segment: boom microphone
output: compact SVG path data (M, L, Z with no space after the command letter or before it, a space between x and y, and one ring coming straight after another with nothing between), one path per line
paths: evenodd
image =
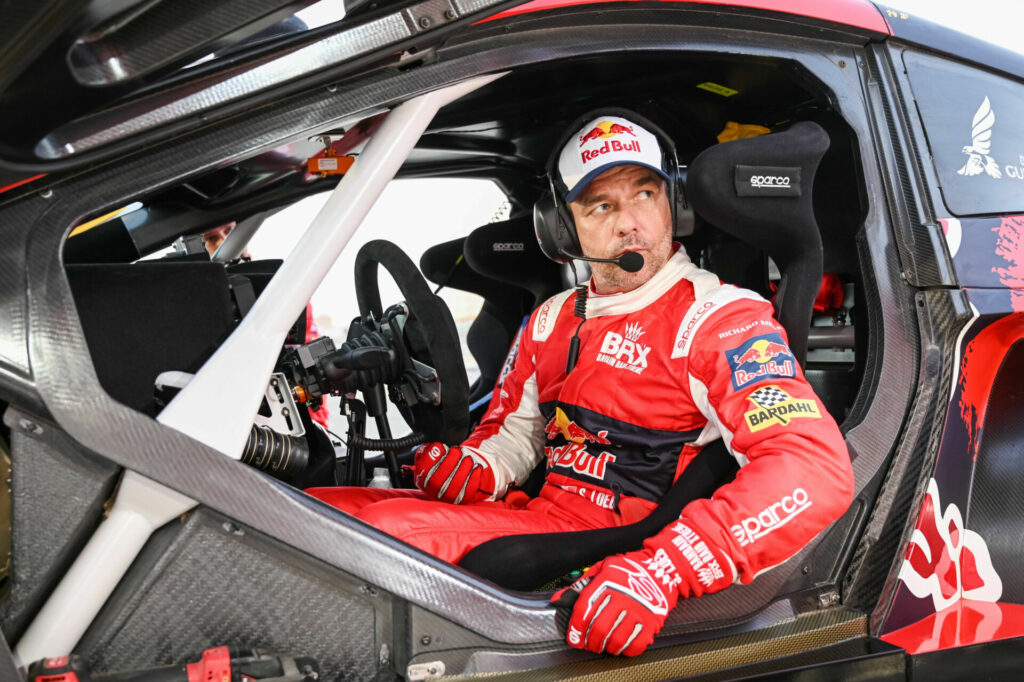
M616 258L606 259L590 257L568 253L567 251L559 249L559 253L567 257L588 262L595 262L614 263L624 270L631 273L640 271L644 265L644 259L642 255L636 252L626 252L622 255Z

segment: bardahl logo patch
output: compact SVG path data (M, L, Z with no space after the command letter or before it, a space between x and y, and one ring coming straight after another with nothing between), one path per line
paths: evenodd
M753 410L745 413L744 417L751 432L756 432L774 425L787 426L793 418L820 418L821 414L815 401L807 399L800 399L794 398L776 385L769 385L751 392L746 398L757 407Z
M730 369L733 388L738 390L747 385L766 379L790 378L796 375L796 359L779 333L772 333L750 338L739 346L725 351L725 356Z

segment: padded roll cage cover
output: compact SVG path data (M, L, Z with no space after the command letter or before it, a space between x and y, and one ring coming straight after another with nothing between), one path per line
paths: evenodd
M828 134L816 123L805 121L794 124L786 130L756 137L722 143L705 149L690 163L687 181L687 194L696 213L723 231L766 252L778 266L781 278L775 301L776 316L786 331L792 352L802 367L805 363L808 336L815 299L820 288L823 274L823 247L813 208L813 184L818 165L831 143ZM763 168L800 168L799 196L772 196L773 189L765 191L763 196L738 196L739 166Z
M804 366L813 305L821 284L823 268L822 242L813 211L813 180L819 164L831 140L821 126L812 122L798 122L785 131L719 144L702 151L688 168L686 192L695 211L724 231L766 252L777 263L782 277L775 301L776 315L786 331L795 358ZM706 447L671 487L657 507L645 520L626 526L578 532L508 536L483 543L465 555L458 565L509 589L533 589L568 572L614 554L638 549L646 539L673 521L690 501L710 496L736 472L735 463L718 440ZM799 182L788 189L789 196L739 196L737 166L800 169Z

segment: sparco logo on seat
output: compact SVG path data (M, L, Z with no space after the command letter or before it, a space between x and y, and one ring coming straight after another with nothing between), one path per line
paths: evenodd
M789 187L791 183L791 179L787 176L753 175L750 180L751 186L756 188L779 187Z

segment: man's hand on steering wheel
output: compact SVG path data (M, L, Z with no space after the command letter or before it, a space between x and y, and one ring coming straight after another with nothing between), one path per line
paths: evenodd
M436 442L423 444L415 451L414 468L416 485L430 497L453 504L463 504L483 501L493 496L495 489L495 479L489 464L481 457L469 449L464 450L457 446L449 447L441 443Z

